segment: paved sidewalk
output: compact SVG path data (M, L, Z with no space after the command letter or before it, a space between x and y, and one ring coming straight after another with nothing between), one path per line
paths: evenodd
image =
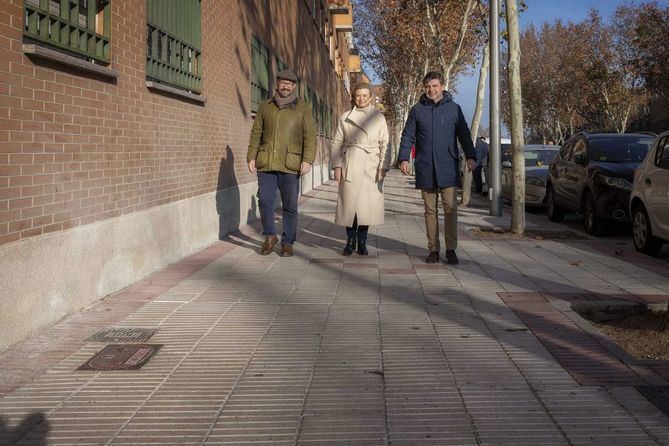
M251 227L74 316L0 356L0 444L97 445L201 444L271 445L669 445L669 419L639 392L635 386L669 386L669 367L664 363L641 363L628 360L590 330L570 311L570 303L598 299L667 302L669 273L666 262L656 262L627 251L624 256L609 253L598 241L562 241L507 237L477 237L468 230L483 225L508 225L508 220L491 218L482 206L460 209L460 266L425 265L425 239L421 200L410 179L393 172L386 182L386 224L370 230L370 256L341 257L344 229L333 225L337 189L330 183L311 193L300 209L300 233L295 258L257 255L262 237ZM85 340L103 326L158 328L148 342L163 347L141 370L104 372L75 370L107 344ZM539 219L531 219L528 228L541 226Z

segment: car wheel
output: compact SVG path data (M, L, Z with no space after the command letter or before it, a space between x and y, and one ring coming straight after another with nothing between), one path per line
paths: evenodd
M549 186L547 189L547 198L546 196L547 204L547 213L548 217L551 221L558 222L562 221L564 218L565 212L563 208L561 208L555 204L555 198L553 189Z
M596 214L596 204L595 199L591 192L586 192L582 204L582 212L584 220L584 228L586 232L591 235L598 235L600 231L601 227L601 223L599 218Z
M633 241L636 249L640 252L654 256L658 256L662 247L662 241L654 236L653 236L649 218L645 209L643 206L637 206L633 211L632 220L633 218Z

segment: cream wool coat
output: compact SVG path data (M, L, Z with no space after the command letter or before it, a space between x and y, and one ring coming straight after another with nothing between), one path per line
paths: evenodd
M378 168L389 170L390 160L388 153L389 132L384 115L376 109L370 106L365 109L356 108L343 114L339 119L338 126L331 147L332 168L340 167L342 171L342 180L339 185L335 224L352 227L356 213L358 225L378 225L384 223L384 200L382 184L376 181Z

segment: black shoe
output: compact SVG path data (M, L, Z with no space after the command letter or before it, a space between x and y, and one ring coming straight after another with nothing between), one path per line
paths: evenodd
M431 264L439 262L439 252L437 251L433 251L429 253L429 255L425 258L425 262Z
M356 241L355 237L349 237L348 236L346 245L342 253L344 256L348 256L352 255L353 251L356 247Z
M447 250L445 255L447 264L455 265L459 263L458 258L455 252L455 250Z
M357 253L360 255L364 256L368 255L368 251L366 247L367 233L363 233L365 234L358 234L358 238Z

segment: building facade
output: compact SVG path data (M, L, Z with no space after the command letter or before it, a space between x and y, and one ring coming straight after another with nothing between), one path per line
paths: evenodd
M257 218L256 179L246 168L246 147L257 104L272 94L275 72L287 66L299 76L299 96L310 103L318 126L319 152L313 170L302 178L302 193L329 179L327 148L337 116L350 107L350 75L360 70L359 58L352 49L352 5L346 0L5 0L0 3L0 309L0 351L66 315L131 284L161 268L212 243L224 235Z

